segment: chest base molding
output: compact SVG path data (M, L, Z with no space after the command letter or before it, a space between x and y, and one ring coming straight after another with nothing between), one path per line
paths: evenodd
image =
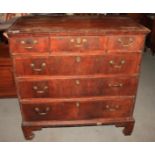
M123 127L123 131L122 131L125 136L127 136L131 135L133 130L135 121L134 118L130 117L126 118L120 118L113 120L115 119L97 119L85 120L67 121L51 121L33 122L23 122L22 125L22 129L26 140L32 140L34 137L35 136L34 131L42 130L42 128L57 127L73 127L92 126L111 125L115 125L117 127Z

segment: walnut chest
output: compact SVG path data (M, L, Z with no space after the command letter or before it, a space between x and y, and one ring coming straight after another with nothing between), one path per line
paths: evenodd
M33 139L33 131L46 127L70 126L99 125L110 124L119 127L124 127L123 131L125 135L131 135L134 125L133 113L137 89L139 77L140 66L145 37L149 30L130 19L125 17L92 17L86 16L82 17L72 16L30 16L18 19L8 31L9 36L10 52L12 56L16 86L22 114L22 128L26 139Z

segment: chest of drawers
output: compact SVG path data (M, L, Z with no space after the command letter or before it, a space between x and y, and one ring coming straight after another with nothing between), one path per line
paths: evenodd
M23 17L16 21L12 27L8 31L9 36L10 52L12 56L14 70L14 74L21 110L23 120L22 125L23 132L26 139L33 139L33 131L46 127L71 126L96 125L115 125L118 127L124 127L123 131L125 135L130 135L133 129L134 123L133 113L137 89L139 76L141 57L144 44L145 36L150 30L136 23L128 18L122 17L91 17L61 16L57 17L43 16L30 17Z

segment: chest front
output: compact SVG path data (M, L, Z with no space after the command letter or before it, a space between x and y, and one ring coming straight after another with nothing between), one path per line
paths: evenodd
M22 127L26 139L32 139L32 131L37 130L44 127L57 126L100 125L105 124L112 124L125 127L124 132L127 136L131 134L134 124L133 113L138 83L142 51L144 46L145 34L148 32L143 28L137 28L137 31L132 31L128 28L128 24L122 31L117 28L115 29L109 29L100 23L105 22L108 26L108 21L112 21L112 19L79 19L72 17L71 19L64 17L65 20L60 20L63 23L64 29L59 31L52 27L53 22L57 23L58 19L53 19L45 18L48 23L48 26L43 24L46 21L40 20L44 17L40 17L40 19L32 19L35 21L39 21L45 26L41 30L35 29L36 31L30 29L30 33L25 30L25 27L21 27L21 31L18 35L14 29L22 22L29 21L29 17L18 22L16 24L13 28L9 30L10 36L10 53L11 51L14 67L14 74L23 120ZM86 24L86 27L78 28L72 26L73 19L79 20L79 23L83 22L94 21L98 24L98 30L92 25ZM121 21L121 19L115 19L117 24L117 20ZM59 30L59 24L57 26Z

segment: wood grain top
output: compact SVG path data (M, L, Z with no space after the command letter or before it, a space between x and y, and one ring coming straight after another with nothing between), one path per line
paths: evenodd
M117 34L123 34L127 33L128 34L133 33L138 34L140 33L145 34L149 32L149 29L145 28L145 27L137 23L133 20L127 17L123 17L93 16L25 16L27 17L22 17L20 18L9 28L8 33L9 35L14 34L33 33L37 34L38 33L51 33L60 35L67 35L74 34L79 35L83 34L90 35L94 35Z

